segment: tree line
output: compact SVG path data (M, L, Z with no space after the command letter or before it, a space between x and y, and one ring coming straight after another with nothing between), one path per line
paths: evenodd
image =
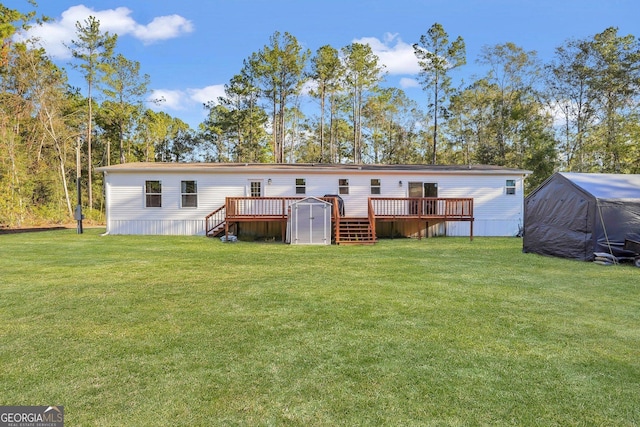
M71 217L76 173L80 166L89 217L100 219L103 206L101 177L92 170L97 166L139 161L271 162L421 164L489 164L533 170L526 186L533 189L554 171L640 173L640 44L634 35L620 35L615 27L584 39L569 40L557 48L551 61L542 64L535 53L509 42L483 48L476 61L487 73L453 85L452 72L468 64L463 37L452 39L437 22L413 45L424 95L423 108L401 89L387 85L385 68L368 44L353 43L339 48L324 44L314 52L304 48L292 34L275 32L262 48L246 57L240 70L225 85L224 96L205 104L207 118L195 129L166 113L154 111L148 100L150 77L141 73L140 63L117 53L117 35L102 31L94 16L76 24L76 36L67 46L73 58L69 66L81 73L86 84L82 89L69 86L66 69L55 64L45 50L31 41L15 42L14 33L45 21L33 11L25 13L0 5L0 225L12 226L39 221L66 221Z

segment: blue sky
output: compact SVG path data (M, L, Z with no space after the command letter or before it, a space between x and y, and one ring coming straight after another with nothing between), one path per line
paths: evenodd
M38 0L37 13L54 19L42 28L33 29L33 34L41 39L56 62L67 69L71 83L87 91L76 71L67 66L70 60L68 51L63 45L75 37L75 23L93 15L100 21L102 29L119 35L117 50L131 60L140 61L142 72L151 76L151 97L163 96L166 100L159 109L182 119L195 128L206 116L202 104L223 94L223 85L241 69L243 60L263 47L275 31L288 32L313 52L327 43L338 49L353 42L369 43L387 69L386 84L403 88L411 99L421 102L427 97L416 82L418 68L411 46L436 22L442 24L452 40L459 36L465 39L468 65L459 71L459 76L484 75L485 71L475 63L483 46L513 42L528 51L535 50L543 61L551 58L555 49L569 39L590 37L612 26L619 28L619 34L640 37L640 0L291 0L99 0L81 2L70 0ZM23 11L32 10L26 0L4 0L4 5Z

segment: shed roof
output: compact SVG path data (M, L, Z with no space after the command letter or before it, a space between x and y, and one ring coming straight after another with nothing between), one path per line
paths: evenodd
M599 199L640 199L640 175L636 174L612 174L590 173L560 173L563 177L567 179L575 185Z
M318 172L346 171L355 172L383 172L396 173L407 172L416 173L473 174L491 174L530 175L532 171L505 167L486 165L420 165L416 164L406 165L358 164L331 164L309 163L281 164L257 163L173 163L151 162L136 162L100 167L95 170L106 172L141 172L145 171L168 172L200 171L221 172L228 172L247 171L256 172L260 171L267 172L291 172L295 171Z
M311 196L309 196L302 199L298 200L292 202L291 205L300 204L314 204L331 205L331 203L327 201Z

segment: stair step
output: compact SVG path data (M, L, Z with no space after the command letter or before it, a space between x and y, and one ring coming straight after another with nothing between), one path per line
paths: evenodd
M224 223L212 229L207 233L207 237L217 237L222 233L225 231L225 227Z
M340 230L338 238L338 244L345 245L372 245L376 243L376 239L372 232L371 225L368 218L340 218Z

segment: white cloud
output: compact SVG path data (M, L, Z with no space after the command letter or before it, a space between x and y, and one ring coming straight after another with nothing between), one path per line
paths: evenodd
M191 22L183 17L178 15L171 15L154 18L152 22L145 26L138 25L133 33L136 37L142 40L146 43L152 43L159 40L164 40L178 37L183 33L188 33L193 31L193 26Z
M190 125L194 129L206 118L208 113L203 104L212 101L216 104L219 97L224 95L224 85L213 85L202 88L191 88L184 90L162 89L156 89L152 90L147 100L151 109L155 111L162 111L174 117L179 117ZM160 100L160 102L154 101Z
M402 77L399 82L401 88L404 89L418 87L420 87L420 83L415 79L412 78Z
M193 31L193 26L190 21L178 15L163 16L154 18L148 25L139 24L131 17L132 11L126 7L120 7L113 9L97 10L81 5L71 7L62 13L61 18L54 22L47 22L42 25L32 27L26 34L22 34L18 39L36 38L52 57L63 59L70 57L70 52L66 47L72 40L77 38L76 31L76 22L82 23L91 16L95 17L100 23L100 30L121 36L131 35L146 44L177 37Z
M312 79L308 79L303 85L301 90L301 94L305 96L309 96L311 92L317 90L318 88L318 82Z
M155 105L154 109L159 110L169 110L182 111L187 109L192 102L186 92L179 90L156 89L151 91L148 101L158 100L162 100Z
M567 101L555 101L550 104L546 105L544 109L551 118L552 116L554 127L560 127L565 125L567 118L567 114L572 119L572 112L576 111L575 107L576 105L574 102L566 100Z
M225 96L224 85L219 85L213 85L209 86L199 89L187 89L188 97L189 95L190 100L204 104L212 100L216 104L219 97Z
M36 40L35 43L45 48L48 54L55 58L68 58L72 55L63 43L68 43L74 36L74 29L65 28L57 25L44 24L48 26L38 26L34 27L26 34L19 34L16 38L20 41L24 41L28 38Z
M386 67L386 71L392 75L400 75L404 74L413 75L420 73L420 67L414 53L413 46L402 41L398 34L385 33L383 41L373 37L366 37L355 40L353 42L369 45L374 53Z
M218 97L225 96L224 85L213 85L202 88L190 88L185 90L157 89L152 90L148 98L149 103L158 100L162 101L154 104L153 109L158 110L162 110L183 111L196 108L199 106L203 109L203 105L210 101L217 103Z

